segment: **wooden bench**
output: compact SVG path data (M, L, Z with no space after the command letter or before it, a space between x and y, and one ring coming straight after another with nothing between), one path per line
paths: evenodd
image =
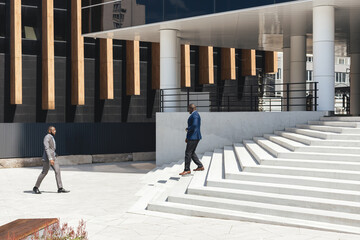
M45 228L57 223L59 223L59 220L55 218L47 218L45 219L18 219L2 226L0 226L0 239L3 240L18 240L23 239L36 233L40 231Z

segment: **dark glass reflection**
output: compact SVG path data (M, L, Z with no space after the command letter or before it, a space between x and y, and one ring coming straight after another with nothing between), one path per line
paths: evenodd
M54 40L57 41L66 41L66 33L67 31L66 26L68 25L67 22L67 13L66 11L56 10L54 12Z
M63 9L67 9L67 2L69 1L63 0L54 0L54 8Z
M35 6L40 6L41 1L39 0L22 0L21 3L22 5Z
M6 10L5 5L0 5L0 37L5 37L6 25Z
M91 6L91 5L95 5L99 4L114 1L112 0L82 0L82 7Z
M92 5L106 2L107 0L82 0L83 27L83 33L95 32L128 27L165 21L185 18L204 15L253 7L279 3L295 1L295 0L223 0L124 0L113 3L104 4L91 7L88 7Z
M39 8L23 7L22 8L22 38L30 40L40 40L41 34L41 22L39 21L41 17L41 13Z

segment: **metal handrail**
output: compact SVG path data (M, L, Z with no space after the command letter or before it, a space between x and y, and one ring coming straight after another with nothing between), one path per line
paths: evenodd
M262 111L266 110L273 111L274 107L278 111L289 111L291 107L300 107L302 106L311 111L317 111L318 93L318 82L306 82L302 83L289 83L281 84L277 83L271 84L249 85L244 87L242 92L234 91L225 91L228 89L233 89L233 86L225 86L207 85L206 88L207 92L203 92L201 88L174 88L160 89L160 109L162 112L166 109L175 108L173 109L185 108L185 110L190 103L190 98L202 96L208 96L208 99L196 99L198 107L202 107L209 108L209 111L243 111L244 109L247 111ZM304 89L292 89L292 86L297 86L299 85L305 85ZM294 103L294 100L300 100L302 99L306 101L302 104ZM275 86L282 86L282 89L276 89ZM304 96L297 96L303 91ZM246 87L248 91L244 91ZM292 95L296 93L296 97ZM166 92L171 91L171 93Z

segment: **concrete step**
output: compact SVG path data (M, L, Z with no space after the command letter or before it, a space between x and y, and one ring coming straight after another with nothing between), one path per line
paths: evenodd
M256 163L260 163L261 161L261 159L270 159L274 157L268 152L261 147L255 142L251 140L244 140L243 142L246 148L255 159L258 162Z
M325 210L313 209L291 206L266 203L249 201L245 201L212 197L191 195L187 194L169 196L168 202L214 208L223 210L223 209L235 211L252 213L263 214L274 216L314 221L345 225L356 227L360 226L360 215L358 214L339 212Z
M264 138L265 138L279 145L292 151L294 151L299 148L305 147L309 147L307 145L290 139L280 136L273 134L264 134Z
M227 174L227 179L233 180L248 181L262 182L269 183L285 183L293 185L308 186L312 187L329 188L337 189L346 190L360 191L360 181L341 180L337 179L321 178L301 176L284 175L274 174L270 174L251 172L238 172L240 173Z
M272 166L261 165L259 166L248 167L243 171L248 172L258 173L273 174L286 175L303 176L321 178L325 178L345 180L360 181L360 172L356 171L333 170L331 169L313 169L296 167L292 167Z
M300 142L307 145L316 146L320 146L341 147L360 147L360 141L352 140L324 140L317 138L306 136L301 134L288 132L280 131L275 131L275 134L292 140Z
M319 125L310 125L300 124L295 126L298 128L307 129L308 129L325 132L339 133L348 134L360 134L360 128L346 127L338 127Z
M343 147L313 146L309 146L305 144L280 136L272 134L265 134L264 137L290 150L294 152L301 152L322 153L327 153L348 154L356 154L360 155L360 146L359 148L353 147Z
M346 140L350 141L351 140L355 140L359 141L360 139L360 135L358 134L345 134L327 133L323 132L314 130L307 129L291 128L286 128L285 130L289 132L299 133L300 134L317 138L328 140Z
M259 137L255 137L254 139L261 147L265 149L277 158L281 158L286 159L286 158L291 159L312 160L338 161L355 162L360 162L360 155L352 154L338 154L330 153L314 152L310 152L311 148L306 148L309 150L306 152L294 152L290 151L286 148L267 139ZM360 147L359 149L356 151L360 150Z
M209 167L208 176L207 174L207 179L211 179L215 180L222 179L224 175L223 166L223 149L215 149L215 150L212 156L211 163Z
M330 121L308 121L308 124L313 125L322 125L326 126L343 127L356 128L360 127L360 123L356 122L348 122Z
M242 201L246 201L264 203L297 207L315 209L338 212L353 213L360 214L360 203L356 202L353 202L337 200L318 198L301 196L297 196L274 193L261 192L249 190L230 189L211 187L203 187L199 188L189 188L187 194L192 195L213 197L227 199Z
M148 210L170 213L190 216L207 217L213 218L233 220L242 221L250 221L262 223L283 225L297 227L307 227L313 229L318 229L330 231L335 231L349 233L355 233L359 235L360 231L358 227L352 227L344 225L339 225L327 223L323 223L316 221L302 220L284 217L271 216L263 214L249 213L237 211L228 210L206 207L196 206L185 204L181 204L169 202L158 202L148 206Z
M277 166L292 167L296 167L314 169L329 169L340 170L359 171L360 174L360 162L353 162L331 161L322 160L300 159L278 158L274 159L264 159L261 161L261 165L264 166L268 165L269 166Z
M201 161L205 169L204 171L199 171L195 173L189 185L189 187L202 187L206 185L206 178L209 171L209 168L212 160L213 154L212 152L206 152L202 158Z
M236 143L232 146L234 146L235 153L242 170L248 166L256 166L257 164L253 157L251 155L243 144L239 143ZM228 173L230 172L225 171Z
M296 196L313 197L318 198L358 202L360 201L360 191L355 191L336 189L323 188L304 186L285 184L287 183L270 183L247 181L242 181L225 179L219 180L211 180L207 179L207 186L209 187L226 188L234 190L234 189L272 193L282 194Z
M279 153L290 153L290 150L281 146L280 145L273 142L264 138L260 137L254 137L253 140L260 146L264 149L272 154L273 156L278 157L279 157Z
M334 121L351 122L360 122L360 117L348 116L333 116L331 117L322 117L321 116L320 121Z
M237 160L236 154L233 146L225 146L224 149L224 164L225 172L230 173L237 173L241 170L240 165Z

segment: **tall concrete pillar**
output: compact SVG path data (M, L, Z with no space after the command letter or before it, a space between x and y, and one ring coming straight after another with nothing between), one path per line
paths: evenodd
M306 58L306 16L298 13L295 10L291 20L290 53L290 91L290 111L305 111L306 109Z
M178 30L172 29L161 29L160 32L160 88L163 89L176 88L180 88L180 80L179 76L180 71L179 68L180 58L179 60L180 44L177 35ZM163 104L165 112L173 112L180 111L178 107L180 104L180 96L164 96L164 102ZM177 90L168 90L163 92L166 95L172 95L177 94L181 91Z
M335 83L335 51L334 47L335 31L335 17L334 6L332 5L332 1L327 1L315 0L313 10L313 51L314 81L319 83L318 86L318 110L323 111L327 111L334 112Z
M290 111L305 111L306 109L306 76L306 36L291 36L290 62L290 84L291 82L290 90L291 88L290 97Z
M359 14L357 14L355 10L351 10L350 13L350 55L351 59L350 74L350 114L358 116L360 113L360 32L359 28L360 24L360 18Z

